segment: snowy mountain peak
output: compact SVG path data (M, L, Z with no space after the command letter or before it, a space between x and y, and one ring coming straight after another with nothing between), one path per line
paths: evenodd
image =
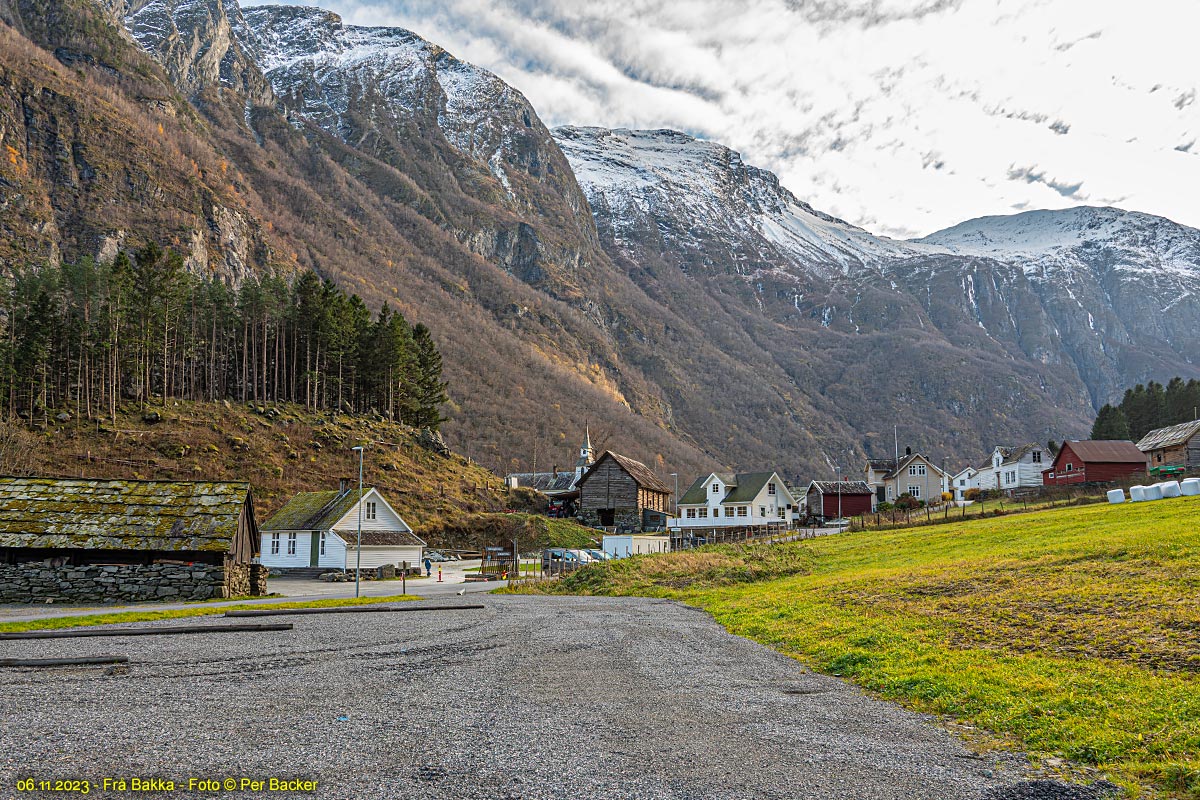
M788 191L770 171L747 165L738 151L673 130L633 130L567 126L554 129L554 135L594 209L602 209L619 237L641 226L647 217L675 219L681 232L703 230L724 237L735 250L755 250L755 260L783 262L803 271L835 274L884 261L940 251L937 247L876 237L861 228L817 210Z
M974 219L932 234L916 241L945 248L950 252L1022 262L1038 270L1075 261L1084 253L1099 254L1106 250L1115 270L1200 277L1200 231L1158 216L1108 207L1081 206L1062 210L1037 210L1006 216L991 216Z

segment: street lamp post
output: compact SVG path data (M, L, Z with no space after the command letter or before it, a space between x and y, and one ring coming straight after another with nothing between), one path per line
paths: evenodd
M678 509L679 499L678 473L670 473L674 479L673 512L673 514L676 519L676 525L682 542L682 532L679 521ZM668 540L670 543L670 535L668 530Z
M356 556L355 598L360 597L361 550L362 524L363 467L363 463L364 447L360 445L352 448L352 450L358 451L360 457L359 472L359 487L357 504L358 512Z

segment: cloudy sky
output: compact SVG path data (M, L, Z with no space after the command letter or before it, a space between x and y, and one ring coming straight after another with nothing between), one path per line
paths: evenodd
M340 13L348 24L406 26L464 59L495 72L529 97L546 123L678 129L740 149L748 162L774 170L794 193L817 207L880 233L901 237L920 236L974 216L1085 204L1110 205L1156 213L1200 228L1200 112L1194 38L1200 27L1200 2L1192 0L703 0L308 0Z

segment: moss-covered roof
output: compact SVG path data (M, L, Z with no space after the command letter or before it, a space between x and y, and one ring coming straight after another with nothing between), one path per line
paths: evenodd
M239 519L250 493L249 483L100 480L0 477L0 547L105 549L110 550L228 551L238 531Z
M262 532L279 531L326 531L332 529L334 525L352 509L360 496L357 487L343 492L338 490L300 493L295 496L260 527ZM372 487L364 487L361 497L372 491Z

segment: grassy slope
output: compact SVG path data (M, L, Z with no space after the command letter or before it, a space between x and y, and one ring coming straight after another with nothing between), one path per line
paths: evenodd
M349 448L364 441L373 442L366 453L364 480L379 487L411 526L435 540L444 524L468 525L475 514L499 511L512 504L500 478L457 455L443 457L421 447L407 426L365 417L312 412L298 406L171 402L166 408L150 407L164 417L160 423L145 423L140 408L132 404L119 413L116 425L79 420L58 424L51 415L49 429L35 433L8 427L0 439L0 473L151 479L210 479L251 481L258 520L262 523L295 492L337 488L339 476L357 480L358 458ZM258 408L278 410L275 419L258 412Z
M717 548L713 552L637 558L608 567L588 568L555 588L560 591L672 596L708 609L726 627L921 711L949 715L987 730L1036 755L1062 757L1104 770L1138 796L1200 798L1200 532L1200 497L1149 504L1074 508L906 531L851 534L786 547L766 562L744 548Z

